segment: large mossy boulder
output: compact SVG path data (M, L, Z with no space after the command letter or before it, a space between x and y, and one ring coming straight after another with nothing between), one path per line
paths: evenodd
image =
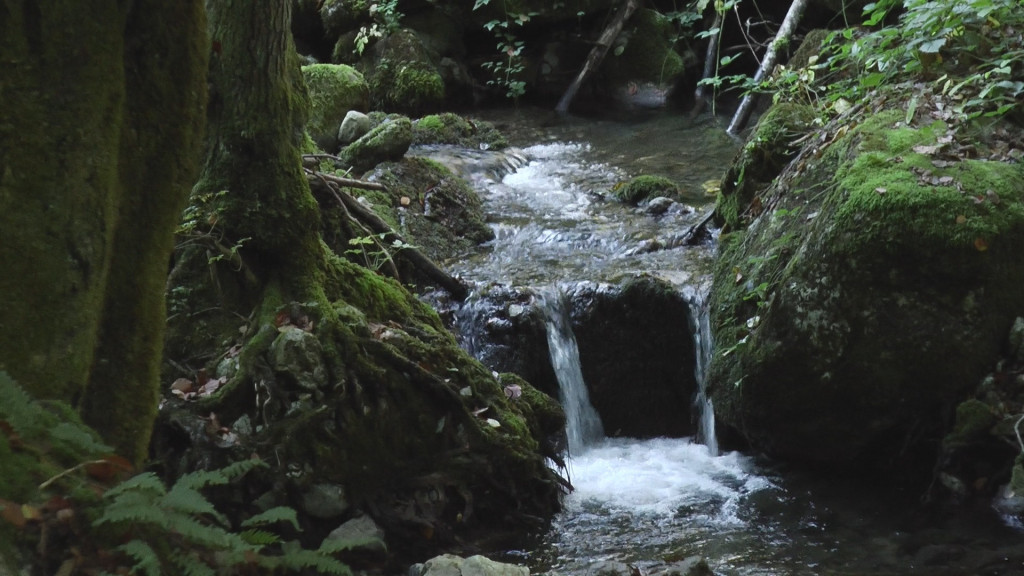
M1024 243L1024 166L941 154L950 141L945 124L906 125L906 111L896 109L869 117L855 127L832 126L818 152L758 180L775 183L752 190L747 209L725 215L738 229L723 236L711 300L711 318L716 348L708 379L718 419L757 448L785 458L831 463L886 463L921 446L933 452L955 410L997 360L1014 317L1024 313L1024 262L1020 250Z
M360 65L369 83L372 103L376 109L419 115L440 110L445 104L445 82L436 63L438 59L424 44L419 36L412 30L402 28L377 42L365 55Z
M603 92L616 95L623 104L645 107L657 107L665 104L669 91L682 77L688 64L687 58L674 50L678 37L675 23L669 18L655 10L643 8L635 12L616 39L612 53L605 58L600 68L602 81L605 85ZM696 58L689 53L690 64L695 64Z
M314 64L301 67L311 99L310 117L305 127L315 143L323 150L334 153L338 147L338 131L349 110L366 111L369 103L369 87L361 73L348 65L328 64Z

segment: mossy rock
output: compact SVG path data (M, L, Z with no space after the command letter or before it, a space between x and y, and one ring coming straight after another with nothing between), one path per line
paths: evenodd
M679 188L675 182L665 177L653 175L642 175L634 178L624 185L616 186L612 193L621 201L633 205L658 197L668 197L674 199L679 198Z
M773 106L761 117L744 144L730 164L722 181L715 211L715 221L727 231L741 228L757 215L757 205L754 200L776 177L795 155L797 151L793 143L813 128L817 113L812 107L793 103L780 103Z
M413 123L413 144L418 145L453 145L468 148L479 148L493 150L498 150L508 147L508 142L504 135L488 122L471 119L449 112L421 117Z
M441 109L445 102L445 84L432 56L414 31L402 29L379 41L363 60L360 66L368 78L372 103L375 108L391 112L399 112L417 116Z
M402 116L392 116L372 129L357 140L340 151L338 155L343 164L350 167L354 174L361 174L383 162L401 159L408 150L412 143L412 123L409 118Z
M303 74L311 99L310 117L306 128L313 141L323 150L330 152L336 151L338 146L337 137L338 129L348 111L355 110L364 112L368 109L369 97L369 87L362 74L352 67L341 64L314 64L302 67Z
M425 158L409 157L399 162L387 163L374 173L374 178L388 187L387 198L381 199L393 219L401 224L397 229L413 244L433 260L442 262L473 250L479 244L493 239L495 232L486 224L482 201L465 180L437 162Z
M834 463L887 465L913 461L897 456L900 449L933 453L954 407L969 395L1001 355L1013 319L1024 311L1024 262L1018 254L1024 239L1024 166L967 159L939 168L928 151L947 131L941 125L905 126L905 110L893 110L872 115L828 146L797 175L762 189L765 209L745 229L723 236L711 297L711 320L717 349L709 370L709 385L719 421L736 430L758 449L786 458Z
M613 52L606 57L600 69L607 82L614 86L622 85L628 82L648 82L661 86L671 86L684 72L686 64L682 56L673 49L677 34L674 23L656 10L641 8L630 18L616 42Z

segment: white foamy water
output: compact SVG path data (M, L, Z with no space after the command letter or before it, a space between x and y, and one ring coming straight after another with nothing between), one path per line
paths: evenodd
M566 500L567 509L572 510L595 505L612 513L625 511L637 515L671 516L679 514L694 514L704 520L725 524L741 522L736 515L738 501L751 493L772 487L768 480L756 474L752 461L736 452L713 457L706 446L693 443L689 438L660 438L648 440L626 439L605 439L571 460L569 466L570 480L576 489Z

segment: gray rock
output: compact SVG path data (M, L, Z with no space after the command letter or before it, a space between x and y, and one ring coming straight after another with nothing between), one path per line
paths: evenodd
M654 215L659 215L663 214L669 210L675 202L675 201L667 197L661 196L650 200L645 209L647 213Z
M1018 316L1012 325L1009 337L1011 359L1017 363L1024 363L1024 318Z
M311 485L309 490L302 495L301 505L303 510L311 516L324 519L340 516L349 510L350 505L346 498L343 487L335 484L325 483Z
M340 126L338 133L338 141L340 145L345 146L355 141L371 130L372 126L372 120L367 115L355 110L350 110L346 115Z
M351 543L351 550L378 553L386 552L386 546L384 542L384 531L368 516L360 516L347 521L327 535L324 541L339 541Z
M667 566L662 570L652 573L652 576L715 576L713 572L704 558L699 556L693 556L687 558L682 561L671 564Z
M289 381L299 389L311 391L316 391L327 384L327 371L323 361L323 349L319 341L312 333L296 328L291 328L283 331L274 341L271 345L269 353L269 362L271 366L284 380Z
M587 571L587 576L632 576L633 572L633 568L629 565L625 563L616 561L602 561L591 565Z
M450 554L445 554L431 559L421 564L412 565L408 571L409 576L529 576L530 572L527 567L497 562L480 555L472 556L466 559Z

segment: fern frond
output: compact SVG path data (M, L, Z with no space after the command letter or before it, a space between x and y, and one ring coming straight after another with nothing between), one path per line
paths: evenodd
M115 499L126 493L145 493L150 495L155 500L157 498L166 494L166 488L157 475L151 472L145 472L132 477L105 492L104 498Z
M115 548L135 560L135 564L132 568L132 573L140 573L146 576L161 576L161 563L158 555L148 544L140 540L132 540Z
M162 530L167 529L167 515L156 504L156 498L151 494L135 491L121 493L110 503L103 507L103 513L99 518L93 521L92 525L96 527L106 524L146 524Z
M5 372L0 370L0 418L8 422L19 435L27 437L35 436L45 430L44 410Z
M295 509L284 506L279 506L271 508L242 522L241 526L247 528L257 526L263 526L280 522L289 522L296 530L301 531L298 521Z
M68 422L60 422L49 431L53 440L62 444L73 453L89 455L106 454L113 452L113 448L99 441L94 432L83 425L79 425Z
M317 551L304 549L296 542L287 542L283 548L283 555L277 558L280 566L288 570L296 571L306 569L312 569L319 573L337 576L353 576L350 568L345 564L330 556Z
M387 549L386 543L378 537L368 536L367 537L351 538L328 538L323 541L318 551L326 554L330 554L358 548L379 548L386 551Z
M189 473L184 475L175 482L185 487L197 490L208 486L223 485L243 475L254 468L267 465L259 460L252 459L236 462L217 470L202 470Z
M240 533L239 536L245 541L253 546L264 547L279 543L281 539L277 535L267 531L255 529L249 529Z
M187 542L212 550L225 550L237 547L241 549L252 548L240 538L237 534L231 533L219 526L205 524L198 519L190 515L171 510L164 510L164 523L169 531L177 534Z
M205 515L212 518L222 526L229 526L227 518L216 510L213 504L206 499L200 492L179 482L174 484L164 497L160 499L159 507L199 517Z
M217 576L217 571L209 566L200 559L191 553L176 554L171 556L171 563L179 569L179 573L185 576Z

